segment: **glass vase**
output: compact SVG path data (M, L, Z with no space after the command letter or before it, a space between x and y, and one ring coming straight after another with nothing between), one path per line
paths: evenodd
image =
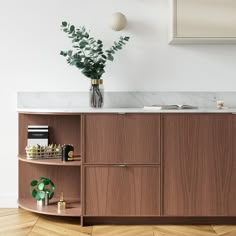
M104 103L104 91L103 80L101 79L95 80L97 79L93 79L91 80L90 93L90 106L93 108L102 108Z

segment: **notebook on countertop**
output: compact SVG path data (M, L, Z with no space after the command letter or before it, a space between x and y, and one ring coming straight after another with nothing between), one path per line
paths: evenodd
M196 106L189 105L185 104L181 105L174 104L176 105L157 105L145 106L142 108L147 109L159 110L164 109L198 109L198 107Z

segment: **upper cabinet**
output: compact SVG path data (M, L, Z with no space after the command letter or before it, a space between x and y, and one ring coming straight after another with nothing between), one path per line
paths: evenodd
M209 43L220 44L236 44L236 0L170 0L171 17L170 26L170 39L169 44L205 44Z

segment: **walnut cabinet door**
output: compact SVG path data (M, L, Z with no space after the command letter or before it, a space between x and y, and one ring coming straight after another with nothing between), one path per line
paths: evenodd
M85 117L85 163L92 164L113 164L120 163L143 164L159 164L160 160L160 114L87 114Z
M236 206L235 202L236 196L236 147L232 148L233 144L233 136L235 144L236 124L236 117L231 114L164 114L163 140L164 180L164 216L236 216Z
M84 211L86 216L160 216L160 171L159 166L147 166L145 167L116 165L118 166L86 166L84 170L85 184L85 207Z

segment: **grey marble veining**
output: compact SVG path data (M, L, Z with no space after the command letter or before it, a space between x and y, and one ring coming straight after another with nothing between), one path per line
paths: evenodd
M197 106L201 108L216 108L216 100L222 100L225 102L225 106L231 108L236 108L236 92L106 92L104 99L104 108L142 108L143 106L147 106L155 104L187 104ZM18 92L17 97L17 109L38 108L52 109L63 108L71 109L78 108L89 108L89 93L85 92Z

